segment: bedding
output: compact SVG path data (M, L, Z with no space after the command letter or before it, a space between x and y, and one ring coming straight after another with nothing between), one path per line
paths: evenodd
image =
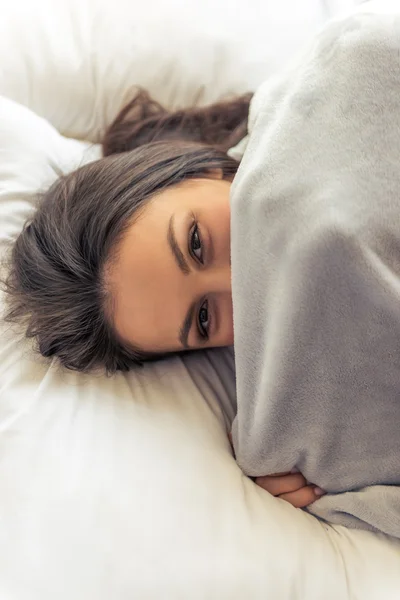
M226 434L235 413L233 358L228 350L175 358L110 378L61 371L55 362L43 359L12 328L0 324L0 598L11 600L124 600L128 598L179 600L263 600L267 598L283 600L398 600L400 585L400 544L386 536L327 525L264 492L242 474L232 456ZM239 45L228 27L207 33L209 19L198 20L198 37L191 41L189 24L186 40L168 35L169 47L146 27L140 44L132 33L140 29L145 8L132 1L123 13L121 2L48 0L1 2L0 91L42 115L44 119L12 101L0 97L0 241L2 256L35 206L38 190L44 189L60 174L98 156L99 147L60 136L58 129L71 136L96 142L105 123L114 116L138 74L166 101L180 102L198 89L199 80L208 85L204 96L247 89L246 78L254 76L245 38L252 33L251 19ZM278 41L296 42L320 21L326 2L301 3L292 2L293 20L287 21L290 3L262 3L259 8L270 13L268 36L263 23L251 40L254 52L264 48L263 60L269 68L268 47L274 64L282 64ZM237 4L212 3L217 18L232 9L229 19L245 20ZM167 17L180 33L179 2ZM158 80L157 60L164 58L165 87ZM199 39L215 45L199 54ZM166 3L161 2L156 12L163 21ZM267 76L261 61L258 78ZM196 2L184 3L187 12ZM283 36L280 22L288 23Z
M232 195L232 265L238 412L233 429L237 460L247 475L258 476L295 469L328 493L307 510L332 523L384 532L400 539L400 369L400 272L399 253L400 229L399 174L400 140L400 12L397 7L383 16L363 12L327 25L298 63L275 84L265 83L253 99L250 133Z
M230 352L211 352L164 361L109 378L99 374L85 375L61 370L56 363L39 357L15 329L0 323L0 597L9 600L125 600L129 598L184 600L263 600L266 596L280 600L397 599L400 586L400 545L382 536L325 526L316 519L271 496L244 476L232 457L226 433L235 412L233 362ZM63 138L45 120L9 100L0 97L0 232L2 255L34 207L38 191L47 187L59 174L96 157L98 149L87 144Z
M98 142L107 126L117 114L138 85L144 87L155 99L172 108L212 102L224 96L252 91L269 76L277 72L295 51L331 16L356 4L357 0L283 0L277 2L270 0L189 0L147 0L143 2L127 0L0 0L0 93L28 107L51 122L62 133L70 137Z

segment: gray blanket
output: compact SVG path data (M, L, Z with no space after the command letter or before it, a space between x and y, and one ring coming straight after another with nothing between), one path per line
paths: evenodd
M298 469L311 482L325 489L329 494L311 505L308 511L332 523L373 530L400 537L400 13L383 16L363 14L330 24L293 67L277 81L264 84L254 98L250 118L250 137L232 190L232 267L238 406L232 433L237 459L245 474L257 476Z

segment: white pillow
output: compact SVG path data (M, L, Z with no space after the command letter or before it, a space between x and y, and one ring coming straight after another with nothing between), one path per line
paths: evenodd
M134 85L141 85L169 107L211 102L225 95L252 91L270 75L276 72L325 20L343 8L355 5L359 0L211 0L14 0L0 0L0 93L22 103L52 122L60 132L71 137L98 141L106 127L132 93Z
M111 600L141 599L240 600L296 600L397 599L400 586L400 545L381 536L329 527L263 491L242 475L230 452L225 430L233 414L234 385L231 354L224 352L199 353L196 357L176 358L111 378L62 371L52 362L39 358L4 325L0 328L0 597L9 600ZM86 145L62 138L48 123L13 102L0 98L0 238L5 241L13 237L32 208L36 189L48 184L59 172L92 158Z

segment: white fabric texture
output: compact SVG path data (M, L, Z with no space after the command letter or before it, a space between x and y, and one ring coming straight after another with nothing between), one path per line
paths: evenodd
M276 72L286 61L328 17L355 4L359 0L248 0L147 0L143 2L130 0L0 0L0 93L25 105L46 118L64 135L97 141L107 125L131 95L134 86L141 85L169 107L211 102L224 95L252 91L270 75Z
M0 326L0 597L9 600L124 600L128 598L184 600L278 600L397 599L400 586L400 547L382 536L330 527L268 494L243 477L230 452L225 429L234 416L232 358L229 352L211 353L171 360L109 379L60 371L54 363L41 359L5 325ZM109 119L117 112L131 86L140 82L167 103L185 103L196 96L199 83L207 86L204 102L228 91L246 91L251 85L251 57L240 56L250 39L235 42L239 24L230 39L231 25L209 32L216 44L208 51L201 45L210 23L205 12L197 39L189 30L179 44L170 31L184 31L177 14L188 26L182 3L174 2L175 12L166 30L163 0L149 2L144 6L120 0L49 0L1 2L0 45L0 91L37 111L66 134L96 140ZM0 99L0 241L2 250L17 233L34 205L37 190L45 188L59 173L98 156L98 148L61 137L48 123L10 100ZM253 46L254 56L265 46L254 81L263 80L269 68L265 24ZM308 35L307 24L321 22L326 6L309 0L310 14L304 13L304 40ZM279 42L279 22L288 17L289 2L281 2L271 23L271 37ZM230 41L239 48L227 68L225 47ZM298 36L299 9L286 38ZM230 2L220 14L220 24L224 11L232 21L237 4ZM152 38L154 13L160 30ZM235 11L245 28L245 12ZM200 27L200 19L191 18L191 27ZM147 29L140 21L147 10ZM176 58L180 58L179 71L174 72ZM214 2L208 14L218 13ZM142 32L138 42L131 33ZM283 61L283 53L270 59Z

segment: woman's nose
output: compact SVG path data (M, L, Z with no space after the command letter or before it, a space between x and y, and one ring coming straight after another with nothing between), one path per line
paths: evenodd
M199 282L200 286L202 288L201 294L208 293L231 293L231 269L229 265L217 268L207 269L200 273Z

